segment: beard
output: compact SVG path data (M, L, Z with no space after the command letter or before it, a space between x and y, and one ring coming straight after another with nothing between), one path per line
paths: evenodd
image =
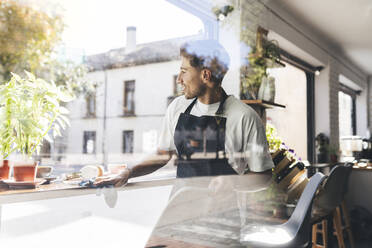
M205 94L206 90L206 87L205 87L201 85L201 86L198 87L193 89L190 89L187 87L186 86L183 93L186 99L191 99L197 97L199 97Z

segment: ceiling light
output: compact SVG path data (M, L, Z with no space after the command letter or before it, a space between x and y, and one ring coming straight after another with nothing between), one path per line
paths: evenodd
M315 67L315 75L318 76L320 75L321 70L325 69L324 68L323 66L317 66L319 67Z
M216 16L218 21L223 21L228 15L230 13L234 10L234 7L230 5L226 5L220 8L217 7L213 8L213 11Z

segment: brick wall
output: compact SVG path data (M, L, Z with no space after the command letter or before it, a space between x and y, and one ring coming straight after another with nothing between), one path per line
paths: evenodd
M332 58L330 58L329 63L330 68L329 77L329 107L330 129L330 143L333 145L338 146L339 144L339 116L338 103L339 81L339 70L337 61L336 61Z
M241 33L241 40L247 44L251 46L255 44L257 28L260 24L263 28L267 28L266 20L267 14L267 10L263 4L259 1L255 0L247 0L242 3L241 9L241 22L242 26Z

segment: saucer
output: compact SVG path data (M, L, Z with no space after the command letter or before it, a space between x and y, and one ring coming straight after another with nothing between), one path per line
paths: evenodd
M3 180L4 183L8 185L10 189L30 189L35 188L45 182L45 179L40 178L36 178L35 181L14 181L14 179Z
M38 178L37 176L36 180L45 180L40 184L44 185L45 184L49 184L57 179L58 178L54 176L50 176L48 177L44 177Z

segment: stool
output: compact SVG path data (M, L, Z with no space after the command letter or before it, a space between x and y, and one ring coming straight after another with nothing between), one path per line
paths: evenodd
M354 241L351 232L349 216L347 214L346 207L344 201L344 196L347 190L348 180L353 165L348 163L343 166L337 165L333 168L323 186L314 201L314 207L312 216L313 232L312 239L313 247L327 247L328 237L328 221L333 220L333 225L337 239L340 248L345 248L345 245L342 231L347 230L349 234L349 237L352 248L354 248ZM323 244L321 245L317 243L317 239L318 233L322 235ZM346 225L343 227L342 223L341 212L344 216ZM318 222L321 226L321 229L318 228Z
M340 206L336 207L333 213L333 227L335 231L332 233L336 236L339 248L345 248L344 235L343 236L345 229L348 235L349 241L351 248L355 248L355 246L351 228L350 220L346 206L345 201L343 201ZM313 224L312 231L312 238L313 248L328 248L328 220L324 218L320 222ZM320 234L322 240L322 244L318 244L317 241L318 234ZM344 219L344 224L343 222Z
M325 219L324 219L319 223L313 224L312 229L312 247L315 248L327 248L328 246L328 221ZM321 234L322 240L322 244L318 244L317 242L317 238L318 234ZM319 226L321 226L321 229L319 229Z
M347 231L349 242L352 248L355 248L355 246L351 228L350 221L350 220L346 206L345 201L343 201L340 206L337 207L334 213L333 221L335 232L333 233L337 236L338 246L341 248L345 248L344 236L343 235L345 230ZM344 219L344 224L343 222Z

